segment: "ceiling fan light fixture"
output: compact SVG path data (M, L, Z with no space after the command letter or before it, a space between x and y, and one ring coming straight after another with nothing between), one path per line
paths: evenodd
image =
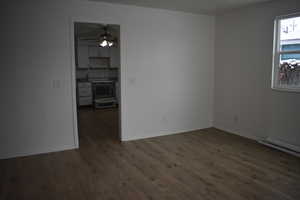
M100 40L99 46L101 47L105 47L109 45L109 42L105 39L101 41Z
M103 28L104 30L104 35L103 33L100 37L99 46L102 47L111 47L115 45L115 43L114 43L112 35L109 33L107 29L109 28L107 26Z
M108 41L108 46L111 47L115 44L114 43L113 41Z

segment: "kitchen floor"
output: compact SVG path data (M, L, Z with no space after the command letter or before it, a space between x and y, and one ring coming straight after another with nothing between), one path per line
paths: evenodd
M119 136L119 119L118 117L119 113L118 108L95 109L91 107L80 107L78 110L78 118L79 138L79 142L80 144L82 138L87 137L93 135L97 135L97 137L101 140L113 140L120 141Z

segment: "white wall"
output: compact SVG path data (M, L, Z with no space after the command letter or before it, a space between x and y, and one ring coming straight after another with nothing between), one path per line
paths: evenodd
M214 59L214 17L202 15L197 15L154 9L114 5L76 0L52 1L11 1L6 5L1 5L1 57L0 61L1 95L1 109L0 158L40 153L73 148L76 146L73 134L71 68L70 18L83 19L92 22L115 24L121 25L122 121L122 140L128 140L154 136L189 130L204 128L212 126L213 77Z
M275 16L292 13L300 10L300 1L276 1L272 3L267 3L234 11L228 14L222 15L216 17L216 35L215 48L216 52L215 79L214 126L229 131L248 137L259 139L264 138L269 136L283 140L288 143L295 145L300 146L300 93L294 93L282 92L271 90L272 49L273 37L273 21Z

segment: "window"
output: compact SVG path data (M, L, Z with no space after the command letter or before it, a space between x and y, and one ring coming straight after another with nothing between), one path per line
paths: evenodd
M276 18L275 22L274 41L273 63L272 84L272 88L280 90L300 92L300 13L286 16L281 16Z

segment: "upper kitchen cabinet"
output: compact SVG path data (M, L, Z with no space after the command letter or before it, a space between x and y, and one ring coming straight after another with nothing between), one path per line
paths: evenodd
M99 55L99 56L104 57L110 57L109 48L104 48L98 47Z
M92 45L88 46L88 56L91 57L96 57L100 56L99 47L95 46L97 45L90 46Z
M77 50L77 66L79 69L98 68L106 68L110 67L110 53L108 48L101 48L95 43L79 42L79 44Z
M88 51L89 61L90 68L106 68L110 67L110 58L109 53L107 48L102 48L98 46L95 44L96 45L91 45L88 47Z
M77 48L77 68L89 68L89 63L88 46L86 45L78 45Z
M77 50L77 68L81 69L85 69L92 68L92 69L99 68L106 68L115 69L120 67L120 51L118 46L109 48L102 48L98 46L96 45L98 44L86 43L79 43Z
M97 45L98 44L92 44L94 45L89 45L88 47L88 51L89 57L110 57L110 55L109 48L102 48Z
M118 46L110 48L109 47L110 55L110 67L113 68L119 68L120 66L120 50Z

